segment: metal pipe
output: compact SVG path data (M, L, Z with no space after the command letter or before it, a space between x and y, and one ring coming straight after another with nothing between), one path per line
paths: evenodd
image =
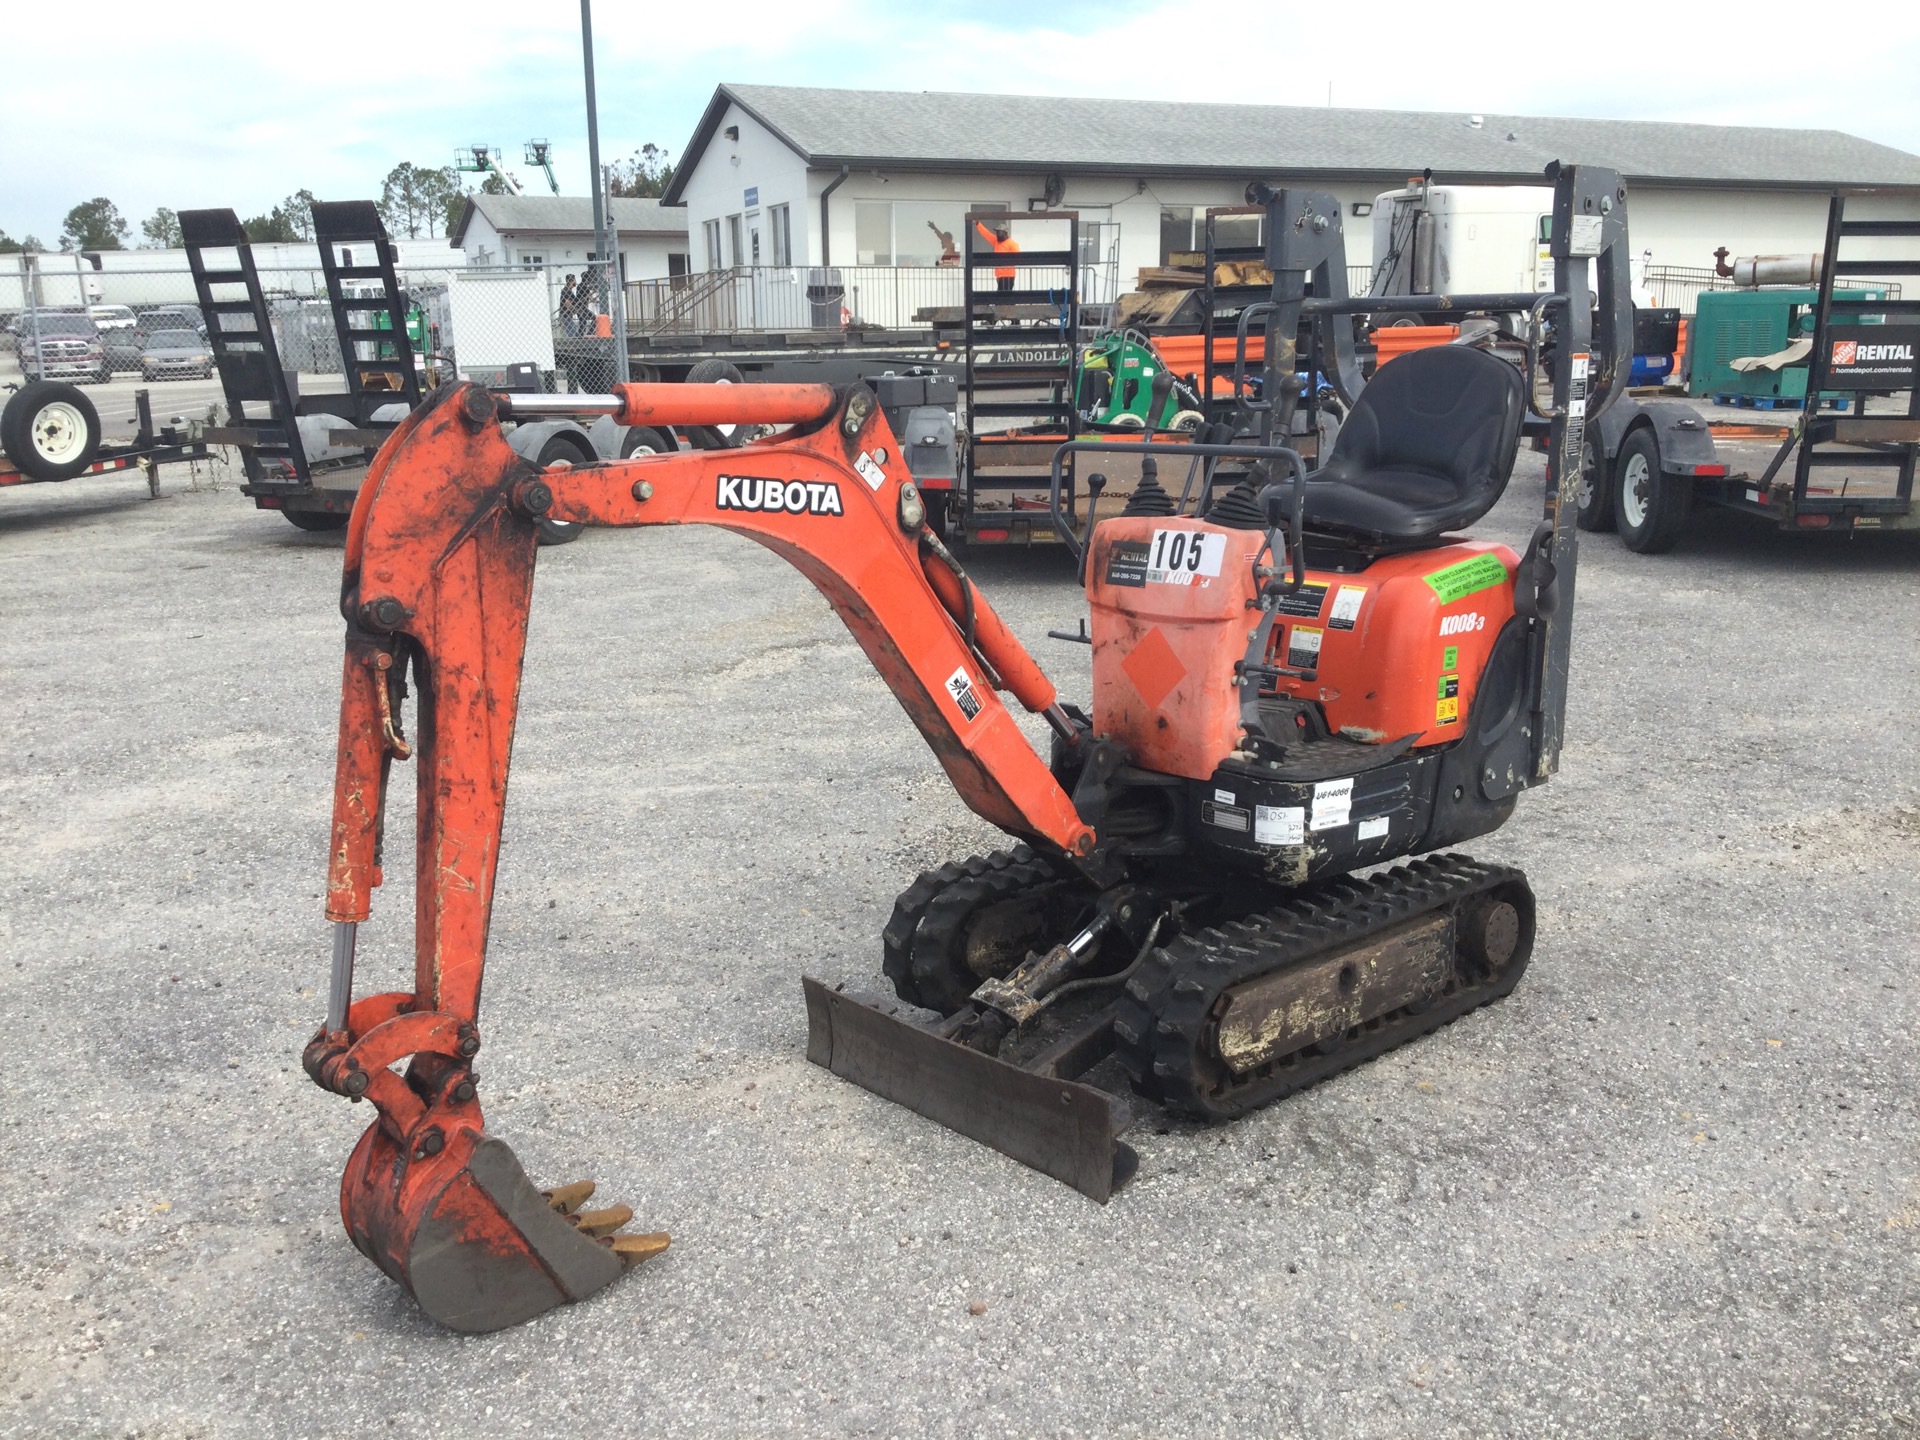
M1386 313L1490 312L1526 311L1542 299L1542 291L1518 292L1368 297L1306 299L1301 302L1302 315ZM1564 303L1564 294L1548 293L1549 304Z
M812 424L831 416L839 406L839 396L833 386L821 384L699 384L635 383L616 387L615 408L611 412L622 425Z
M332 960L326 1028L329 1033L336 1033L345 1030L352 997L354 963L357 938L357 922L335 922L333 929Z
M820 196L821 253L821 268L830 266L830 223L829 196L850 176L850 167L843 165L839 175L824 187ZM822 284L829 284L823 276Z
M591 0L581 0L581 22L584 64L586 112L588 134L590 182L595 239L595 252L604 263L606 251L605 242L605 217L601 189L601 171L598 146L597 111L591 19Z
M521 420L612 415L622 425L810 424L830 416L840 403L834 387L814 384L762 385L640 383L615 386L616 394L525 394L500 392L493 395L501 419Z
M1188 444L1075 440L1056 448L1050 467L1050 516L1055 530L1078 561L1083 554L1080 539L1066 519L1061 506L1062 458L1069 453L1106 452L1139 455L1164 455L1280 461L1286 463L1297 478L1304 482L1306 469L1303 458L1295 451L1286 447L1251 444Z

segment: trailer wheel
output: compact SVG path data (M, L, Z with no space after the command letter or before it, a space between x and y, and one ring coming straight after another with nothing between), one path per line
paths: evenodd
M350 515L345 513L319 510L283 509L282 513L291 524L304 531L316 533L334 532L344 528L349 523Z
M1639 554L1661 554L1673 549L1689 516L1691 485L1664 475L1661 469L1657 442L1650 430L1640 429L1629 435L1622 445L1614 467L1613 483L1617 529L1625 545Z
M582 449L564 434L556 434L547 440L534 463L542 469L557 462L576 464L593 463L595 457L583 455ZM552 546L570 543L578 539L586 527L576 522L563 521L541 517L536 523L538 545Z
M1175 413L1168 422L1166 428L1177 433L1196 433L1205 422L1205 416L1197 410L1184 409Z
M657 429L636 427L628 430L620 448L620 458L625 459L640 455L676 453L676 447Z
M734 448L746 441L748 427L737 425L687 427L684 433L694 448L708 450ZM724 359L713 357L697 363L687 374L685 384L744 384L746 378L737 367Z
M1576 522L1580 529L1592 532L1613 531L1616 525L1612 472L1606 461L1602 447L1597 439L1589 437L1584 453L1584 463L1578 495Z
M100 444L101 428L95 405L76 387L62 382L41 380L26 384L8 400L0 416L0 449L21 472L38 481L61 481L83 473L93 462Z

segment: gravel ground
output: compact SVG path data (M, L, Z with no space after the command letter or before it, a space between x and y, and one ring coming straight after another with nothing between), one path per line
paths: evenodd
M824 601L758 546L717 532L597 533L542 558L489 980L483 1097L537 1180L593 1175L675 1248L595 1301L490 1339L441 1333L349 1246L335 1213L336 1178L367 1114L313 1088L298 1057L321 1012L328 952L320 895L339 661L338 538L305 536L218 484L170 471L163 500L112 476L0 494L1 670L15 721L0 773L0 1006L0 1434L38 1436L692 1434L1920 1435L1920 1014L1913 963L1920 924L1920 539L1784 537L1709 516L1673 557L1646 560L1599 536L1585 550L1565 768L1474 853L1526 865L1542 903L1535 964L1512 999L1303 1096L1218 1130L1142 1117L1140 1178L1105 1208L804 1063L800 973L872 987L886 907L919 867L996 843L963 809ZM983 584L1071 696L1085 692L1086 651L1043 638L1077 611L1059 556L996 554L977 561ZM363 937L363 987L406 974L410 876L399 863ZM1518 542L1536 510L1538 459L1483 529Z

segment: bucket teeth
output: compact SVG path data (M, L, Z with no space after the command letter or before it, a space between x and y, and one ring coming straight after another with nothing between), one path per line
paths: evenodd
M667 1250L670 1244L670 1235L664 1231L645 1234L632 1234L614 1235L608 1243L625 1268L631 1268Z
M595 1191L595 1182L591 1180L582 1180L541 1192L553 1210L565 1215L572 1215Z
M573 1222L582 1233L597 1237L610 1235L633 1218L632 1208L623 1204L589 1211L580 1211L572 1216Z

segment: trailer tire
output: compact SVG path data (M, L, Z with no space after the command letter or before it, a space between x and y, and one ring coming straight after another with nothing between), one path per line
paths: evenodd
M1169 420L1166 429L1178 433L1196 433L1205 423L1205 415L1196 410L1184 409L1175 413Z
M638 455L676 453L677 447L661 431L652 428L634 427L627 431L620 448L620 458L625 459Z
M1657 441L1650 429L1633 430L1620 447L1612 474L1617 532L1629 549L1641 554L1662 554L1672 549L1685 526L1690 509L1692 487L1687 482L1666 476L1662 471Z
M750 427L738 425L720 426L692 426L685 429L686 438L696 449L713 450L734 448L746 442ZM712 357L696 363L687 374L685 384L746 384L744 374L730 362L718 357Z
M0 415L0 449L22 473L38 481L61 481L83 473L94 461L101 441L101 426L94 403L76 387L62 382L41 380L27 383L9 399Z
M1606 460L1603 447L1597 438L1590 436L1585 447L1583 469L1578 495L1576 522L1580 529L1591 532L1607 532L1616 529L1612 471Z
M332 511L295 509L283 509L281 513L295 527L307 532L318 533L334 532L345 528L350 519L350 514Z

